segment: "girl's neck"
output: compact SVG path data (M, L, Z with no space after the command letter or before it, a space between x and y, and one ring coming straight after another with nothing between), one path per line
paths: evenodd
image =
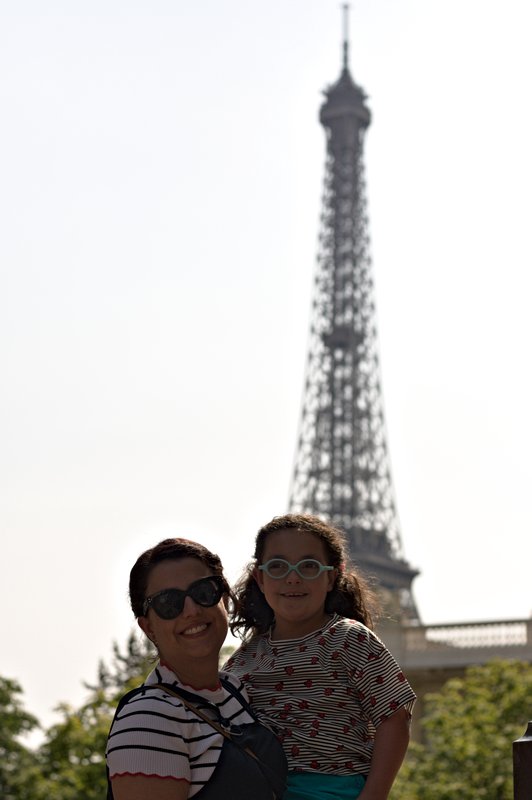
M329 623L332 618L332 614L324 612L321 620L314 620L310 621L306 624L284 620L275 620L271 630L270 637L272 641L298 639L302 638L319 630Z

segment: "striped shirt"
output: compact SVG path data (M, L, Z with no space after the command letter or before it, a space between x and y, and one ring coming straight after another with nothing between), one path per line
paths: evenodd
M182 704L179 698L168 694L158 687L150 688L150 684L165 683L179 687L202 697L217 706L223 718L233 724L246 724L254 721L236 699L221 684L214 690L195 688L181 684L176 675L168 668L159 663L143 684L145 691L135 695L127 702L118 714L112 726L108 740L106 756L111 778L122 775L154 776L187 781L190 785L189 797L199 792L211 777L217 764L224 741L223 736ZM238 678L222 673L247 697L246 692Z
M298 639L272 641L269 634L254 637L235 652L224 668L241 678L247 689L252 705L267 725L279 727L290 770L336 774L368 774L372 755L374 734L380 723L404 705L410 713L415 701L415 695L400 668L381 640L361 623L335 615L322 629Z

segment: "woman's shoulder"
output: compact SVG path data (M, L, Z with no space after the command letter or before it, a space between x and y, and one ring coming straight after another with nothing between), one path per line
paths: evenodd
M164 716L173 713L178 706L183 706L179 698L170 696L168 692L164 687L156 685L150 685L145 683L122 696L117 707L116 718L120 719L133 714L151 714Z
M180 693L183 689L189 694L197 694L201 696L204 692L194 690L190 687L182 685L173 671L159 662L145 680L143 684L124 695L120 700L119 709L119 716L125 707L128 713L164 713L183 706Z

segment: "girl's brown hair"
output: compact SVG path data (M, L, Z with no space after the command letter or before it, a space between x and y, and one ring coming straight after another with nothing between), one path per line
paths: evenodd
M327 564L338 569L335 582L325 601L325 611L329 613L335 612L342 616L356 620L371 628L378 606L375 594L364 579L350 566L345 536L343 532L315 516L304 514L289 514L275 517L258 531L255 541L254 561L250 563L233 589L234 599L234 609L230 626L231 632L245 639L254 634L264 633L269 630L274 620L274 615L253 575L254 569L262 563L266 540L270 533L281 530L306 531L313 534L323 542L327 555Z

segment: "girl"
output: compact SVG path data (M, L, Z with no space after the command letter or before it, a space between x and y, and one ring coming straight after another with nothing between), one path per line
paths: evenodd
M370 593L356 573L346 571L347 552L343 534L315 516L291 514L275 518L260 530L256 538L254 560L235 588L236 601L231 630L240 634L244 642L224 668L237 674L245 684L253 705L267 724L280 730L289 766L288 787L283 800L308 800L312 798L386 800L408 746L410 718L415 696L394 658L371 630Z

